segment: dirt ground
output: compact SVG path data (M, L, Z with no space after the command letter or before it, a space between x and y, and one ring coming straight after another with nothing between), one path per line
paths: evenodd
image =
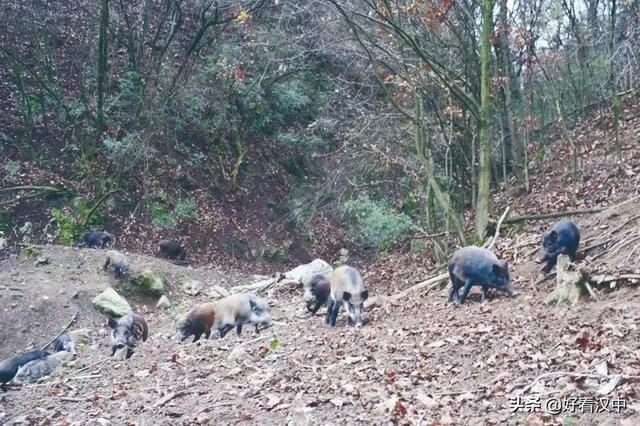
M501 256L511 258L512 278L520 294L513 299L494 293L488 302L479 303L480 289L474 289L465 306L448 305L446 288L391 303L380 298L369 307L364 327L346 328L343 313L334 329L325 326L320 312L315 318L307 318L298 287L291 285L271 288L267 293L276 325L255 336L246 328L243 335L182 344L173 340L175 318L195 304L208 300L205 289L217 285L227 288L251 282L254 278L205 269L186 268L146 256L129 255L134 271L152 267L168 276L172 306L168 311L154 311L154 300L131 299L136 310L147 317L151 336L127 362L121 352L111 359L105 321L90 305L91 298L106 286L119 284L98 269L105 254L99 250L46 246L37 248L50 264L36 267L33 261L4 260L0 264L2 315L0 319L1 356L47 343L78 310L80 316L72 328L93 329L93 343L81 348L75 361L59 376L38 384L12 388L0 397L0 424L135 424L139 425L216 424L306 425L311 424L529 424L640 425L638 383L640 375L639 292L632 281L619 280L596 288L597 300L585 302L574 308L550 307L542 303L554 286L553 276L538 283L540 266L532 262L540 236L532 234L499 241ZM574 218L584 234L579 264L598 274L640 274L640 240L639 200L634 199L614 211ZM183 274L206 283L204 294L192 298L175 286L175 279ZM383 282L372 280L371 294L386 294ZM566 404L556 415L550 402ZM589 414L589 401L597 402L595 413ZM522 403L534 412L514 408Z

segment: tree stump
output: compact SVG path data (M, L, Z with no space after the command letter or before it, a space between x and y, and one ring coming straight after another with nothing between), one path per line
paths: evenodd
M569 256L562 254L558 256L556 268L557 274L556 286L553 292L545 300L545 304L550 305L563 305L573 306L577 304L582 297L586 296L593 295L593 291L589 285L590 275L586 270L578 267L570 262Z

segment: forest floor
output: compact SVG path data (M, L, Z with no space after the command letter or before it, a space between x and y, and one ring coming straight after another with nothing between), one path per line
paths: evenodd
M271 287L267 294L276 324L257 336L228 334L227 338L180 344L173 340L175 319L194 305L209 300L217 285L228 289L258 280L246 262L241 273L218 261L219 270L209 266L183 267L152 257L154 235L143 238L134 228L118 239L130 259L134 271L150 268L168 276L170 309L154 310L155 299L129 298L136 311L147 316L151 336L127 362L120 353L110 358L106 321L92 309L90 298L109 285L119 289L121 285L99 269L104 259L104 251L47 245L35 247L48 263L36 267L34 259L19 261L14 256L0 261L0 357L45 345L78 312L73 328L91 329L91 343L80 348L76 360L58 377L42 383L12 388L0 396L0 424L275 424L555 424L640 425L640 350L638 280L607 280L595 288L597 301L586 301L573 308L551 307L542 303L554 286L553 275L540 283L539 265L534 263L542 231L555 221L551 219L503 227L495 249L499 256L510 260L511 276L519 295L513 299L496 294L483 304L476 288L464 306L447 304L447 289L440 288L393 301L387 298L424 279L445 272L444 266L434 267L426 254L393 253L368 265L361 259L355 259L373 296L363 328L347 328L342 314L335 329L324 326L322 315L308 319L298 286ZM579 157L580 175L571 183L571 143L560 140L539 152L530 152L531 183L528 193L515 185L496 195L494 218L509 204L516 215L554 212L627 203L600 213L572 217L583 232L578 264L598 275L640 275L640 104L637 97L627 101L621 128L622 160L617 160L611 137L611 121L606 112L587 118L570 133ZM175 281L184 274L205 284L204 294L194 297L182 293ZM523 402L530 410L514 409ZM204 253L214 243L204 242ZM626 408L613 407L623 401ZM213 262L203 258L199 265Z
M533 262L539 236L531 233L505 251L512 260L512 279L520 295L511 299L495 293L486 303L479 303L479 289L475 289L464 306L448 305L446 288L393 301L380 295L390 292L381 282L371 281L372 299L363 328L347 328L342 314L335 329L325 326L320 312L315 318L307 318L298 285L275 286L266 292L276 325L253 337L246 329L243 335L181 344L173 340L175 318L194 305L208 299L206 290L215 286L230 288L257 280L249 275L229 276L207 268L185 268L147 256L130 255L133 270L152 268L169 277L172 306L168 311L155 310L153 300L132 299L135 309L147 317L151 335L128 362L121 352L110 358L105 319L94 312L89 299L107 285L119 286L109 275L99 271L104 251L39 245L37 249L50 263L36 267L32 261L5 260L0 263L2 356L48 342L78 310L78 321L71 327L93 329L91 345L81 346L76 360L61 375L43 383L12 388L0 396L0 423L15 424L378 424L394 422L400 424L640 424L638 382L640 375L639 290L625 280L596 289L598 301L586 301L573 309L547 306L542 302L555 286L553 276L539 283L539 265ZM628 255L640 242L640 199L635 198L614 209L575 219L582 231L585 249L607 239L611 242L579 254L579 265L598 273L640 273L639 258ZM176 278L185 274L206 284L203 296L190 297L174 285ZM553 415L553 404L575 404ZM514 410L520 402L535 411Z

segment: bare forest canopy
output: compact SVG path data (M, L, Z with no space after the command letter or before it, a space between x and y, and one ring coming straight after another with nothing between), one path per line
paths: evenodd
M625 134L627 122L633 120L639 71L640 1L630 0L483 0L385 1L311 0L307 1L83 0L23 2L0 0L0 212L0 232L11 241L73 243L87 229L105 229L119 236L119 243L131 250L148 253L156 240L169 236L187 243L197 263L217 261L275 263L334 256L343 246L360 253L383 253L398 247L418 252L430 247L441 262L450 244L480 243L495 231L492 225L508 205L512 215L504 223L519 224L518 217L602 207L625 195L612 176L634 184L632 140ZM582 135L575 125L583 118L596 125L602 114L608 115L599 129ZM597 162L598 175L585 165Z

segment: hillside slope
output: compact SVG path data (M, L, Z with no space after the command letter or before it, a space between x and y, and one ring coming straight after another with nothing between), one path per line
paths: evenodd
M534 264L535 242L512 260L512 277L520 295L510 299L497 294L481 305L477 288L463 307L446 304L447 289L390 303L379 298L369 310L366 325L360 328L347 328L342 314L336 328L325 327L322 316L307 319L298 287L275 287L267 293L276 324L258 336L229 334L226 339L180 344L173 340L175 316L209 297L191 297L172 287L170 295L175 305L167 312L153 312L150 302L138 301L137 310L148 316L151 336L130 361L108 355L108 338L99 317L86 308L82 296L69 302L83 313L75 327L88 327L97 331L94 345L83 348L64 376L45 383L12 389L0 397L0 416L6 422L84 424L93 421L103 424L318 424L377 424L392 421L402 424L494 424L503 423L558 424L570 417L579 418L580 424L622 424L639 409L636 380L640 374L637 289L626 285L631 281L618 281L618 291L597 288L598 300L570 309L545 306L542 302L553 287L552 278L537 285L539 265ZM8 261L2 262L2 272L36 293L48 291L68 277L86 274L100 263L102 251L42 247L53 264L71 267L43 266L38 269ZM555 415L540 413L511 412L512 399L523 392L524 400L538 395L543 403L549 398L603 398L603 386L616 380L606 398L625 400L627 408L618 413L584 414L580 411ZM575 218L586 241L598 241L608 229L618 236L640 235L639 199L592 217ZM55 325L27 327L25 337L9 339L10 347L21 348L58 330L66 321L72 306L60 312L55 299L40 304L36 312L26 309L3 315L3 321L49 316L60 319ZM624 256L597 256L601 250L614 251L615 245L603 245L580 255L580 264L589 269L640 273L637 258L627 259L633 244L623 248ZM186 272L210 285L246 283L248 278L226 279L209 270L191 269ZM132 256L134 268L152 266L174 278L185 269L141 256ZM524 235L522 241L537 240L536 234ZM372 293L383 294L383 288L373 284ZM4 322L2 328L16 329L15 323ZM85 258L81 274L74 265Z

